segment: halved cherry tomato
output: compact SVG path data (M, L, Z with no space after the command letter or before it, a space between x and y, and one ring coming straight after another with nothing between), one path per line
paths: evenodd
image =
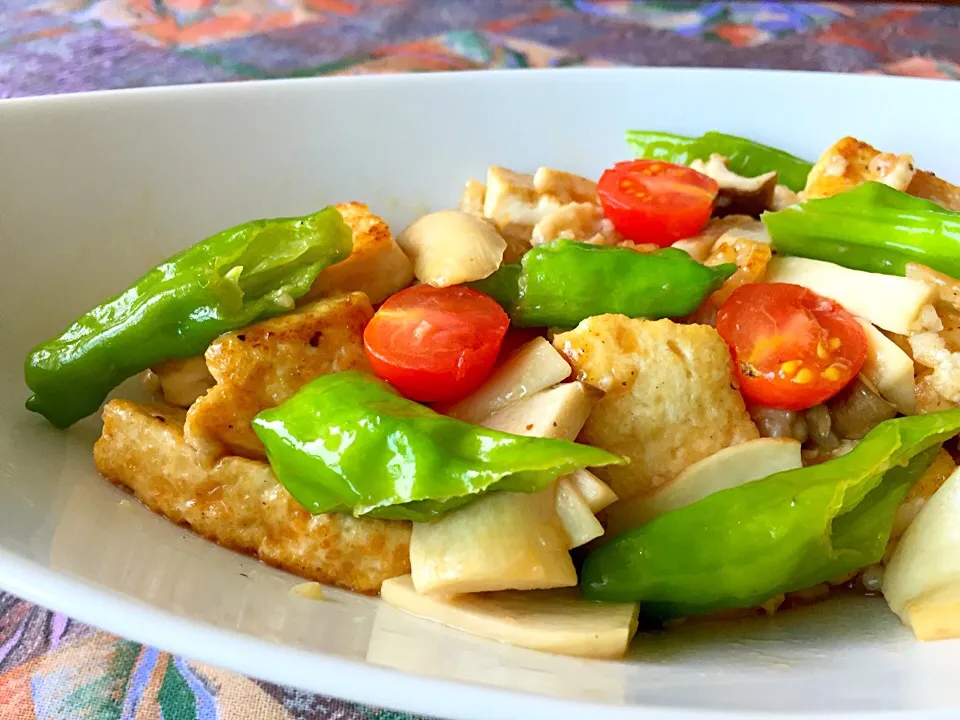
M406 397L422 402L459 399L477 388L491 372L509 324L509 317L492 298L480 292L460 286L443 288L421 285L402 290L385 301L363 331L366 354L375 374L393 385Z
M714 180L690 168L657 160L633 160L619 163L604 172L598 183L597 191L605 215L625 237L639 243L652 243L665 247L678 240L697 234L710 219L719 187Z
M838 393L857 375L866 359L867 343L863 328L851 314L835 302L798 285L777 283L744 284L734 292L718 311L716 330L731 348L742 394L753 403L790 410L802 410L820 404Z

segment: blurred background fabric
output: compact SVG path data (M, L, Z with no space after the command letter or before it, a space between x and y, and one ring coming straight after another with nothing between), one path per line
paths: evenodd
M960 8L934 5L788 2L658 2L583 0L3 0L0 4L0 97L7 97L153 85L346 74L500 68L631 65L740 67L878 73L955 79L960 77Z
M155 0L0 0L0 98L158 85L333 75L500 68L639 65L739 67L830 71L960 79L960 7L895 3L650 2L567 0ZM179 720L406 720L412 716L357 705L242 677L101 632L0 592L0 720L148 719Z

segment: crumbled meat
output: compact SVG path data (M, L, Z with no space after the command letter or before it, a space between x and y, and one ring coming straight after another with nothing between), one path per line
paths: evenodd
M704 262L706 266L714 266L726 263L733 263L737 265L737 269L710 298L718 307L726 301L735 290L744 284L762 282L768 264L772 257L771 245L744 236L738 229L728 231L717 240Z
M540 220L533 228L531 242L533 246L559 239L576 240L601 245L617 245L624 242L624 238L604 215L602 209L597 205L581 202L572 202L561 207Z

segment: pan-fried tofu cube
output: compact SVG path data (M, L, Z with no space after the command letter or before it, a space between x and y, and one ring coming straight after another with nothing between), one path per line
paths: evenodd
M563 204L554 196L541 196L535 188L532 175L519 173L497 166L491 166L488 171L486 191L483 214L502 228L510 225L533 226L548 213L557 209Z
M191 406L186 419L186 439L208 465L227 455L238 455L255 459L265 459L263 447L251 428L252 418L264 409L275 407L290 398L306 384L321 375L346 370L368 370L368 365L363 346L362 333L373 312L369 299L360 292L316 301L293 312L221 336L207 349L205 356L208 368L217 384Z
M851 137L845 137L826 150L820 157L809 174L804 192L804 198L818 198L832 196L868 181L881 182L902 191L906 191L915 173L912 156L882 153L868 144Z
M597 203L596 186L592 181L570 173L542 167L533 175L519 173L497 166L491 166L488 171L483 210L483 216L495 223L507 241L508 248L504 256L504 262L513 262L529 249L534 226L566 205L573 203Z
M603 315L585 319L576 329L555 336L553 345L571 361L578 378L606 393L592 409L580 435L581 441L631 458L628 465L595 469L596 474L610 485L621 501L646 494L677 477L688 466L722 449L760 436L735 385L730 350L713 328L700 325L680 325L668 320L651 321L616 315Z
M597 188L596 183L588 179L565 171L561 171L546 167L540 167L533 176L533 184L536 192L542 195L549 195L555 197L561 204L576 203L587 203L598 204Z
M343 514L310 515L278 482L269 464L237 457L226 457L211 468L205 468L183 437L184 411L166 406L147 406L124 400L112 400L103 409L104 430L94 449L94 460L100 473L113 483L130 489L150 509L228 548L250 553L267 563L308 579L367 593L376 593L384 580L409 572L409 548L410 526L407 522L359 519Z
M380 303L393 294L409 285L413 279L413 266L393 237L387 224L362 203L352 202L336 205L346 223L353 231L353 250L346 259L323 270L314 282L304 301L355 291L364 292L373 304Z
M803 197L808 198L830 197L868 181L882 182L916 197L930 200L948 209L960 211L960 188L927 171L915 169L911 155L898 155L880 151L866 143L851 137L845 137L826 150L820 157L809 175Z

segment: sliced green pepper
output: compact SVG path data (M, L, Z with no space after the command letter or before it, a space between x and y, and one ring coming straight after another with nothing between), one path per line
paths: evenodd
M690 137L661 132L632 130L626 133L627 141L635 151L638 158L657 159L678 164L688 165L694 160L708 160L711 154L716 153L726 157L730 171L748 177L754 177L773 170L778 171L778 181L796 192L802 190L805 186L812 164L781 150L743 138L714 131L708 132L700 137Z
M544 489L557 477L580 468L623 463L622 458L600 449L562 440L519 436L491 430L450 418L417 403L402 398L386 383L355 370L326 375L314 380L281 406L261 412L253 421L254 430L266 448L268 459L282 485L311 513L350 512L357 516L430 521L488 491L534 492Z
M165 359L189 357L201 353L220 334L292 309L294 300L305 294L318 274L329 265L345 258L352 251L351 230L332 206L306 217L253 221L218 233L168 259L135 282L130 288L82 316L57 337L38 345L25 360L25 380L33 394L26 403L28 409L43 415L55 426L64 428L96 411L109 392L124 380Z
M711 267L704 266L679 249L667 248L651 253L642 253L626 248L594 245L567 240L557 240L533 248L522 257L520 264L506 265L487 278L470 286L488 294L503 306L516 326L550 326L573 327L587 317L608 313L650 318L682 317L692 312L737 269L732 263Z
M610 601L640 601L643 614L660 620L704 614L726 608L755 606L780 593L799 590L879 561L887 544L895 513L907 489L926 469L941 443L960 432L960 408L943 412L889 420L878 425L847 455L810 467L787 471L708 496L693 504L661 516L616 538L587 557L580 578L586 597Z
M948 210L933 202L914 197L878 182L866 182L852 189L828 198L807 200L775 213L764 213L761 217L771 236L774 249L781 253L828 261L860 270L904 276L906 263L917 262L960 279L960 212Z

